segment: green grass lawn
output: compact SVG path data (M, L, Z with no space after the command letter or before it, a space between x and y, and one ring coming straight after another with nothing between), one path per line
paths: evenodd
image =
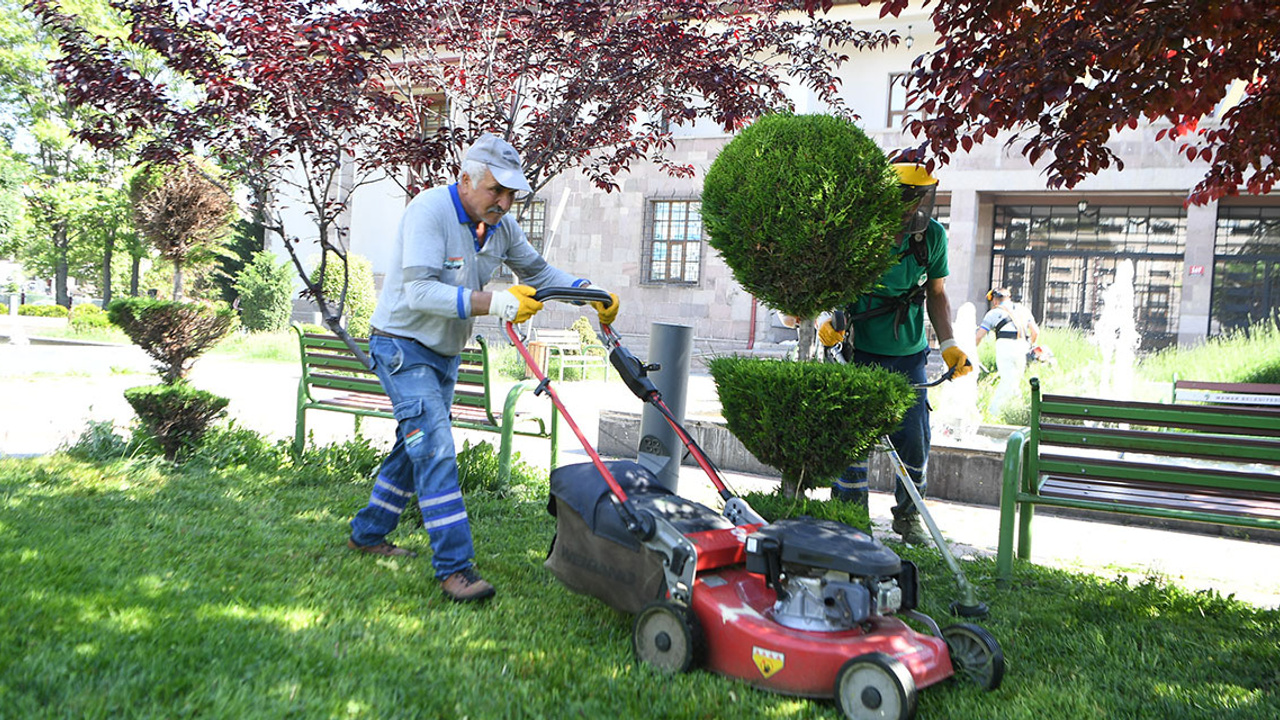
M667 678L635 664L630 650L630 618L561 587L541 565L555 526L545 510L545 480L523 471L524 483L500 492L472 492L467 503L477 539L478 567L498 588L497 599L480 608L447 602L431 575L426 534L405 527L392 539L424 554L414 561L378 559L346 550L347 520L366 501L374 454L328 447L313 451L301 462L241 458L225 437L215 451L178 469L150 458L89 463L66 456L0 462L0 717L149 718L202 717L261 718L840 718L834 704L765 693L703 671ZM993 614L983 622L1001 642L1009 664L1003 686L992 694L951 682L921 691L919 718L1277 718L1280 714L1280 614L1212 594L1192 594L1154 581L1136 585L1020 564L1011 590L994 588L992 561L965 565ZM954 587L936 552L903 550L923 568L924 610L944 623Z

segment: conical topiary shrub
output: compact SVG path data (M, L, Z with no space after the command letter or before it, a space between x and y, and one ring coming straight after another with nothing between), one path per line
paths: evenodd
M207 430L212 421L221 415L230 399L197 389L185 382L178 383L135 387L125 390L125 396L143 424L160 445L166 459L175 461L180 450L197 443Z
M169 460L176 460L181 449L197 442L212 421L222 413L228 403L228 399L195 389L184 380L195 358L213 346L235 328L236 314L223 303L182 302L131 298L110 303L108 317L156 361L163 384L130 388L124 394L145 427L153 434Z
M722 151L707 173L702 196L702 215L711 241L741 285L773 308L804 319L849 304L872 289L897 258L894 251L905 210L895 172L878 146L851 122L831 116L782 114L763 117L739 134ZM878 437L897 425L916 397L905 377L879 369L721 357L711 365L729 429L756 457L782 471L784 495L793 496L806 486L839 474L850 462L864 455ZM813 334L811 323L800 323L800 358L805 359Z
M856 459L865 456L878 439L895 428L915 401L916 392L904 375L876 367L772 360L738 357L718 357L708 365L718 390L728 428L754 456L781 471L783 495L793 497L817 481L835 477Z

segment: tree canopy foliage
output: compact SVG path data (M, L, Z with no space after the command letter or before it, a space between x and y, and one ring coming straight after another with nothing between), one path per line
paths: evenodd
M788 106L788 85L801 85L838 110L842 107L835 70L851 51L888 45L887 33L860 31L849 23L804 17L790 1L758 0L728 5L708 0L578 2L574 0L480 4L456 0L410 0L394 3L293 2L289 0L217 0L193 5L124 0L113 3L129 30L123 37L95 34L56 0L32 0L30 6L58 38L62 55L53 67L71 102L94 111L78 135L107 149L138 140L145 160L170 160L203 149L238 167L241 179L253 188L292 186L314 220L322 258L347 258L343 216L354 188L384 176L400 181L410 193L455 174L462 150L483 131L498 132L522 150L535 190L560 172L580 166L600 188L614 189L617 175L639 160L655 162L678 176L693 170L670 162L663 153L672 146L671 126L708 118L731 131L767 110ZM283 227L280 213L265 212L264 224L280 235L327 322L337 333L342 300L331 310L294 248L299 236ZM159 57L177 84L140 73L131 62L137 57Z
M1187 200L1202 203L1242 192L1268 194L1280 178L1280 35L1280 3L1249 0L1056 0L1029 4L1020 0L926 0L941 46L917 58L907 85L909 98L926 116L909 125L940 163L980 142L1000 137L1035 163L1044 159L1048 186L1072 188L1087 176L1124 163L1111 143L1118 131L1137 129L1142 121L1156 124L1156 140L1172 142L1188 160L1208 163L1207 171ZM882 0L881 15L898 15L908 4L906 0ZM808 11L830 10L831 0L805 0Z
M229 234L235 207L230 197L191 159L184 159L157 172L138 174L130 189L136 227L174 267L173 301L181 300L183 296L183 266L202 251L222 241Z
M898 179L880 147L853 123L823 115L794 115L781 113L766 116L738 134L720 153L706 174L702 195L702 213L711 246L718 250L742 286L773 308L801 318L812 318L821 311L851 303L874 287L886 270L898 260L892 252L900 234L904 210Z

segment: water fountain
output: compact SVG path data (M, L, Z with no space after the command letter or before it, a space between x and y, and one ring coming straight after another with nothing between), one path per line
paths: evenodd
M1099 396L1120 399L1132 399L1136 372L1136 355L1140 340L1136 325L1135 313L1134 264L1131 259L1124 259L1116 265L1114 282L1101 292L1101 309L1094 327L1094 339L1101 353L1099 385Z

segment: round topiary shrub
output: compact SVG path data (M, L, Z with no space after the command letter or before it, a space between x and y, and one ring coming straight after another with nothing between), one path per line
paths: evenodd
M822 311L849 304L874 287L884 272L898 259L893 252L905 213L897 178L882 150L854 124L831 116L779 114L762 117L727 144L707 171L702 196L702 218L712 247L719 251L741 286L773 308L803 318L812 318Z
M164 382L172 384L186 377L191 365L198 356L215 345L236 327L236 315L225 303L187 302L166 301L143 298L129 298L112 302L108 308L108 316L111 322L119 327L140 347L158 363L158 369Z
M794 497L807 488L836 476L855 460L865 456L880 437L894 430L916 400L916 392L904 375L878 367L759 359L732 356L712 359L709 368L717 387L727 427L757 459L778 469L782 475L782 490L785 497Z

